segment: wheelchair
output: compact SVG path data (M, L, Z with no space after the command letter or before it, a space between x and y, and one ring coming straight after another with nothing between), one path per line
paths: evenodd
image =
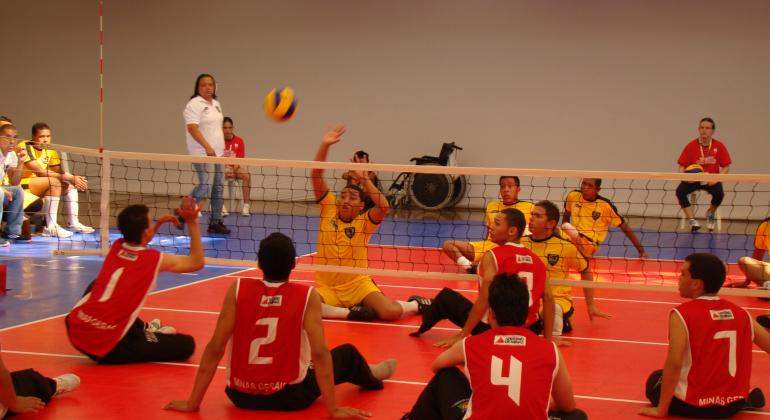
M412 204L423 210L438 210L448 207L453 207L466 196L468 181L464 175L414 173L404 172L399 174L390 186L386 195L391 207L395 209L408 207ZM414 157L409 160L417 165L456 166L456 152L462 148L453 143L443 143L439 156L428 156Z

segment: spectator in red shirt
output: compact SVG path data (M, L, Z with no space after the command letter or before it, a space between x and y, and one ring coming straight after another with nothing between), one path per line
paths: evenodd
M689 142L683 150L678 160L679 172L684 173L689 166L695 164L700 165L705 173L728 173L729 167L732 162L728 151L722 142L712 137L715 129L715 124L713 118L705 117L700 120L699 127L699 137ZM701 228L694 215L688 196L693 192L699 190L707 191L712 197L710 206L707 212L707 226L709 230L714 230L716 222L715 211L722 202L724 197L722 182L683 182L677 187L676 196L688 220L688 224L693 232Z
M240 179L242 182L242 187L243 207L241 213L242 216L250 216L250 174L247 168L239 165L225 165L225 179L230 180ZM223 129L225 141L225 156L240 158L245 158L245 148L243 139L234 134L233 129L234 125L231 117L224 117L223 122Z

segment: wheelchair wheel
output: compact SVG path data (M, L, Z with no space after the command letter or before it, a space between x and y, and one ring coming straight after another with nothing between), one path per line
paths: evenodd
M468 183L467 179L465 175L460 175L453 181L453 192L452 197L450 201L447 205L450 207L456 206L465 196L467 192L467 187Z
M453 197L454 183L450 175L444 174L430 174L416 173L411 176L407 191L411 202L421 209L428 210L436 210L444 208L449 204Z

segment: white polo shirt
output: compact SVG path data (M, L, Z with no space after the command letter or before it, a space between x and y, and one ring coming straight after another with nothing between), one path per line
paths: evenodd
M202 134L209 144L214 150L217 156L223 156L225 147L224 136L222 126L224 117L222 112L220 103L214 98L210 104L199 95L189 101L186 106L183 114L185 122L185 129L188 154L196 156L206 156L205 149L198 143L193 138L187 130L187 125L192 124L197 124Z
M5 185L4 178L8 170L12 170L18 166L18 160L15 151L11 150L4 157L0 151L0 185Z

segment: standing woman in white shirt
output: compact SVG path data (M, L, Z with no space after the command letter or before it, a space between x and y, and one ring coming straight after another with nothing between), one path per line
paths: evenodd
M193 156L223 156L224 152L223 115L220 103L216 99L216 83L214 77L208 74L200 74L196 80L194 93L186 106L183 114L186 126L186 138L188 153ZM222 223L223 191L223 174L224 170L222 164L213 164L193 163L198 182L191 195L199 201L209 196L209 177L213 171L213 178L211 198L211 212L208 233L229 234L230 230Z

